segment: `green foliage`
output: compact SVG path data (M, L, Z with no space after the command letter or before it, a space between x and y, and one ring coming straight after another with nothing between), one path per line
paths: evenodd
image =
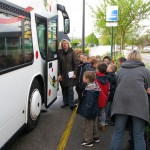
M150 64L148 63L145 64L146 68L150 70Z
M140 45L144 47L145 46L146 46L150 45L150 29L149 29L147 30L146 30L145 34L138 38L137 43L138 41L138 45Z
M85 48L84 54L90 55L89 54L89 48Z
M74 41L70 43L72 47L76 47L78 44L78 42L74 42Z
M134 41L134 39L138 39L137 38L134 33L138 33L139 26L139 22L143 19L148 19L148 18L150 14L150 1L136 0L99 0L99 4L100 3L97 7L97 10L92 9L92 6L91 8L93 12L93 16L95 17L96 23L95 21L96 32L102 35L111 35L111 29L110 27L106 27L106 8L109 4L111 6L118 5L118 26L116 27L114 27L114 42L117 44L121 45L121 49L123 49L125 42Z
M124 57L125 56L121 53L119 52L117 53L116 53L115 57L113 59L114 62L117 67L118 69L119 67L118 60L120 57Z
M73 39L70 44L72 44L70 45L74 48L77 47L78 44L82 42L81 41L80 39Z
M96 34L92 33L90 35L85 38L86 42L87 45L91 45L95 44L98 45L99 44L99 40L98 39L95 35Z
M74 43L78 43L78 44L82 42L81 39L73 39L72 42Z
M102 35L100 39L101 46L102 45L110 45L111 43L111 36L109 35Z

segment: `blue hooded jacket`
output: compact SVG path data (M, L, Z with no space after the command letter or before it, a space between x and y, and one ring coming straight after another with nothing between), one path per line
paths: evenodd
M98 97L100 93L100 90L96 82L94 82L90 84L86 86L86 87L83 93L83 97L81 102L80 102L77 110L77 114L78 114L85 118L90 119L95 119L97 117L98 113Z

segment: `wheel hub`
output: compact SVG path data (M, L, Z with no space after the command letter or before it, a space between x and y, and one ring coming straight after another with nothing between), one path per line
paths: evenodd
M33 120L37 120L35 119L39 116L41 109L41 102L42 100L41 95L38 89L35 89L32 94L30 101L30 115L32 119Z

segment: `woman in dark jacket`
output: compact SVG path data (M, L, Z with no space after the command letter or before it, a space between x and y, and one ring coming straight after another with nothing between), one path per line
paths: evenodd
M78 63L77 55L76 54L70 46L69 42L68 41L64 39L61 43L61 48L63 48L58 51L58 66L59 74L58 79L59 79L62 90L64 106L63 104L62 108L67 106L69 105L71 110L73 110L76 106L74 100L73 86L75 86L75 81L77 69ZM69 75L72 71L73 74L70 78Z
M149 120L149 105L148 101L147 90L150 86L150 72L141 61L141 56L139 51L134 50L128 54L128 58L126 62L123 63L117 74L117 81L118 85L115 93L113 103L111 115L115 120L115 126L112 138L110 150L121 150L122 148L123 137L125 132L126 126L127 121L129 117L131 117L133 126L134 150L146 150L146 147L144 137L144 133L146 124Z

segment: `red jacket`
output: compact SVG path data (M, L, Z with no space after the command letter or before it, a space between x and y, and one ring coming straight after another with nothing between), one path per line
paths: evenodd
M107 99L108 99L109 89L109 82L105 75L106 74L100 73L102 72L97 72L96 75L96 82L98 83L100 90L101 88L100 96L98 98L98 107L102 107L100 108L106 107Z

